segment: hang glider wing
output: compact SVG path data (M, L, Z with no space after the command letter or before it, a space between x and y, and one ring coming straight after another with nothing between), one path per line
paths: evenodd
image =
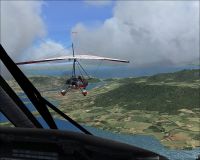
M52 58L44 59L36 60L28 61L18 62L15 64L19 65L30 64L39 63L50 62L55 61L68 60L72 60L73 57L71 56L64 56L60 57Z
M129 63L130 62L126 60L116 59L105 57L96 56L90 55L75 55L77 56L72 57L74 56L65 56L53 58L43 59L37 60L27 61L15 63L18 65L30 64L39 63L48 62L57 61L61 61L65 60L70 61L75 59L79 60L83 59L84 60L101 60L112 61L125 63Z
M125 63L129 63L130 62L126 60L116 59L105 57L96 56L90 55L77 55L75 56L76 58L74 59L78 59L93 60L101 60L112 61Z

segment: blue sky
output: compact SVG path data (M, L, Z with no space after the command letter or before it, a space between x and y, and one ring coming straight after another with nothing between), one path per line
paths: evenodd
M43 5L42 12L42 16L46 26L47 30L47 37L44 38L48 39L49 38L66 46L70 45L71 41L70 37L71 33L71 29L78 23L82 23L87 26L91 26L96 25L103 23L105 19L112 17L114 3L111 3L107 5L92 5L88 4L84 1L45 1L45 4Z
M18 61L29 59L47 58L72 54L68 47L71 43L71 34L72 28L79 32L75 40L75 49L78 54L89 54L130 60L134 66L158 65L162 64L175 65L190 63L199 59L199 1L136 1L111 1L107 0L73 1L14 1L1 1L1 37L3 46L12 57Z

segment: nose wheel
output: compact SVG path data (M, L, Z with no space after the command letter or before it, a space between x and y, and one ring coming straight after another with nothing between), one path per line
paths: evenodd
M83 90L82 93L85 97L88 93L86 90Z
M81 89L80 87L81 93L84 95L82 96L86 96L88 93L89 92L85 89Z
M69 86L65 89L61 90L61 92L60 92L62 96L65 96L67 93L68 92L72 89L73 89L75 88L71 88L74 86ZM79 88L83 96L85 96L89 93L88 92L85 88ZM77 88L76 87L76 89L77 89Z
M60 92L62 96L65 96L67 92L71 91L70 90L70 86L67 86L69 87L65 87L67 88L60 91L62 92Z

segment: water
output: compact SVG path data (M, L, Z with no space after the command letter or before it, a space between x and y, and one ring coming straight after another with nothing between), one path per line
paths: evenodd
M98 87L99 87L103 86L107 83L103 81L95 83L89 83L87 87L87 90L90 90L95 88Z
M36 111L36 109L33 104L32 104L27 96L22 92L20 93L18 93L18 95L20 98L24 103L29 110L29 111L34 112L32 111ZM3 122L7 122L8 120L0 111L0 123ZM46 97L46 99L56 106L58 106L59 103L56 101L51 99L47 99Z
M189 65L185 65L181 66L168 66L158 67L156 66L139 68L127 66L103 66L98 69L99 70L94 69L90 66L89 68L86 68L87 71L91 76L99 78L120 78L131 77L148 76L160 73L166 73L179 71L185 69L199 69L199 66ZM59 68L61 69L38 69L32 70L28 69L24 70L25 74L28 75L43 75L56 76L71 75L71 70L68 69L64 67Z
M83 127L84 127L94 135L100 137L104 138L109 139L120 142L125 143L154 152L164 156L170 159L171 160L196 160L197 157L200 152L200 148L196 148L192 150L174 150L165 148L159 141L152 136L138 135L132 135L118 134L88 126L87 125L83 125ZM67 121L58 119L55 119L55 121L57 125L60 130L65 130L77 132L81 132L80 130ZM37 117L37 118L44 128L49 128L45 121L40 117ZM9 121L2 115L0 115L1 119L1 121L0 122L5 121Z
M196 148L192 150L174 150L165 148L161 143L152 136L137 135L133 135L117 134L99 129L91 127L86 125L84 127L97 136L118 141L139 147L145 149L155 152L161 155L165 156L171 160L195 160L200 152L200 148ZM97 72L91 69L87 70L94 76L100 78L113 78L117 77L118 78L129 77L146 76L161 73L173 72L185 69L199 69L199 66L167 66L163 67L155 67L141 68L119 67L103 67ZM59 70L26 70L25 73L29 75L43 75L58 76L72 73L67 71L63 68ZM55 119L57 125L59 129L80 132L78 129L68 122L59 119ZM35 110L34 106L30 103L29 99L22 93L18 94L22 100L26 105L31 112ZM90 84L87 88L91 89L99 85L100 86L105 84L100 82L98 83ZM40 116L38 119L44 127L44 128L48 128L48 126L44 120ZM6 117L5 118L1 112L0 115L0 122L4 122L8 121ZM57 106L58 106L57 102L50 100L52 102Z
M18 95L20 98L31 112L36 110L34 106L33 105L25 95L24 93L19 93ZM0 122L7 122L8 120L0 111Z
M105 131L98 129L90 127L85 127L95 135L105 138L110 139L121 142L136 146L144 149L149 150L164 156L170 159L171 160L195 160L200 152L200 148L198 148L191 150L174 150L165 148L159 141L152 136L138 135L131 135L119 134L115 134L111 132Z
M92 127L91 127L84 125L84 127L94 135L100 137L113 140L131 145L142 148L147 150L152 151L159 154L164 156L170 159L171 160L195 160L200 152L200 148L198 148L191 150L174 150L165 148L159 141L152 136L138 135L133 135L117 134ZM57 119L55 119L57 125L59 129L64 130L68 130L78 132L82 132L68 122L63 120ZM41 118L38 118L41 123L42 123L44 127L48 127L47 126Z

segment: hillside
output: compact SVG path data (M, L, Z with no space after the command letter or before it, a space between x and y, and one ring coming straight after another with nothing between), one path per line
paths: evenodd
M110 107L110 106L118 104L118 105L123 106L128 109L135 109L164 112L172 114L176 114L179 109L183 108L190 109L199 107L199 91L200 83L199 74L199 70L184 70L179 72L171 73L159 74L152 76L148 77L136 78L130 78L117 80L120 85L119 87L103 94L99 95L95 100L95 105L98 106ZM109 82L112 83L112 81Z
M147 80L151 82L156 82L154 81L159 82L163 81L166 82L189 82L187 83L191 82L195 83L196 82L200 82L200 73L198 69L193 69L195 70L183 70L178 72L170 73L164 73L155 75L148 78Z
M193 148L199 146L200 139L199 135L200 129L199 125L200 121L199 94L199 70L186 70L173 73L159 74L154 76L122 79L113 79L105 80L106 84L103 86L92 89L87 97L82 97L78 92L73 92L64 97L57 96L53 93L44 95L55 98L60 102L60 108L66 113L81 123L106 130L119 133L130 134L135 134L152 135L161 141L161 143L168 147L180 149L183 148Z
M165 112L165 113L176 114L179 109L185 108L189 109L196 108L199 106L199 89L197 88L183 88L175 86L159 85L158 86L154 85L149 85L145 83L139 83L127 82L127 84L124 84L115 89L98 96L94 101L96 106L99 107L103 106L106 107L111 107L114 105L118 105L122 106L127 109L134 109L154 111Z
M96 83L96 87L90 90L88 96L84 97L78 92L73 91L64 96L59 95L60 88L66 80L65 77L40 77L30 77L30 79L37 88L43 91L42 94L49 99L57 102L59 108L65 113L80 123L91 126L118 133L134 135L136 134L149 135L153 136L160 140L161 143L167 147L180 149L185 148L194 148L200 145L200 138L199 134L200 130L199 124L200 122L199 89L200 85L199 80L199 74L200 70L184 70L178 72L172 73L158 74L153 76L132 78L116 79L111 79L103 80L103 85L97 85L100 80L96 79L92 82ZM21 92L13 81L8 82L15 88L18 93ZM37 115L39 113L35 112L33 113ZM54 116L58 118L55 114Z

